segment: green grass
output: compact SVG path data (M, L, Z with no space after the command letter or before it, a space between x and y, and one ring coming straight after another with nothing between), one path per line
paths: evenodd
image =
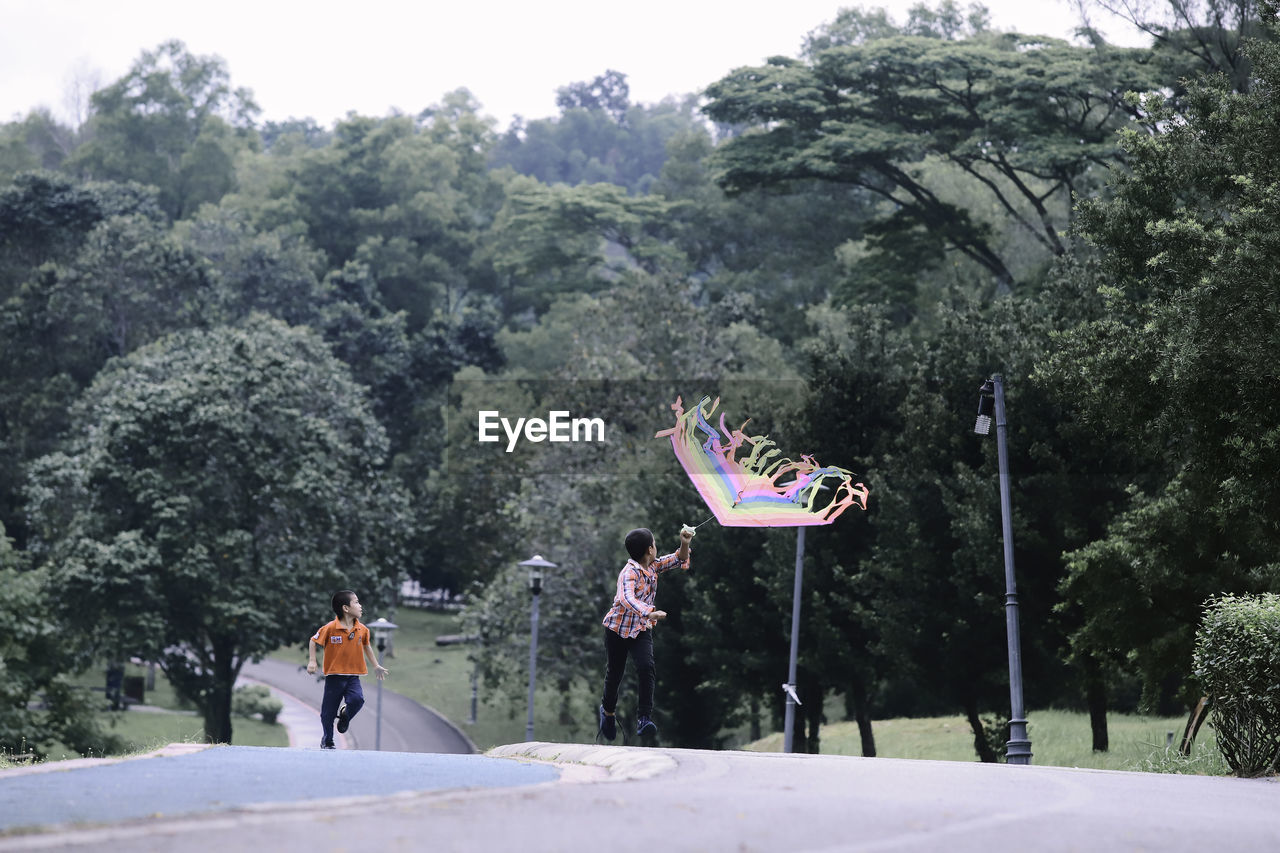
M145 692L145 704L165 711L145 711L129 710L118 712L105 711L96 716L103 730L120 738L125 746L116 756L150 752L170 743L200 743L204 738L202 718L190 710L190 704L181 701L161 671L157 670L154 689ZM268 724L260 719L232 716L232 740L235 745L285 747L289 744L288 732L278 723ZM84 687L97 688L105 686L105 666L98 666L76 676L72 681ZM48 760L60 760L86 757L63 744L55 743L48 749ZM146 676L147 667L128 662L125 666L125 676Z
M471 672L466 645L436 646L436 635L461 633L457 615L402 608L396 614L395 655L384 662L392 672L386 684L390 688L440 712L463 730L481 749L525 741L526 709L523 693L517 700L486 696L482 685L476 723L470 723ZM1109 716L1110 751L1093 753L1088 715L1077 712L1047 710L1028 713L1034 764L1103 769L1226 774L1227 768L1216 748L1211 728L1205 726L1197 739L1195 755L1186 759L1164 748L1168 731L1180 737L1186 719L1114 714ZM963 716L934 718L881 720L873 723L878 755L886 757L965 761L975 761L972 734ZM535 739L553 742L589 742L595 737L595 722L590 713L596 702L597 684L575 684L569 704L579 719L560 722L561 695L545 683L535 696ZM821 729L821 752L828 754L861 755L861 744L855 722L834 722ZM759 751L781 751L781 732L744 745L741 732L726 732L728 743L738 748ZM306 651L289 647L271 656L295 664L305 663ZM832 720L843 710L843 700L831 696L825 709Z
M1045 709L1028 713L1028 736L1032 742L1033 764L1097 769L1226 774L1227 768L1216 748L1212 730L1205 726L1199 734L1194 755L1188 759L1177 755L1177 749L1166 750L1167 732L1174 732L1175 742L1181 735L1186 719L1114 714L1108 716L1109 751L1095 753L1091 747L1091 731L1087 713ZM877 755L883 757L969 761L976 761L972 732L964 717L946 717L882 720L873 723ZM823 726L820 732L820 748L824 754L861 755L861 742L855 722L840 722ZM742 747L747 750L774 752L782 750L782 733L775 733Z
M201 716L188 712L162 712L126 711L122 712L104 712L98 716L98 721L104 731L121 738L124 747L112 755L129 755L149 752L171 743L199 743L204 741L203 723ZM232 717L232 740L235 745L254 746L285 747L289 745L288 732L278 723L268 724L257 718ZM100 755L85 756L60 743L55 743L48 750L48 760L52 761L88 757L105 757Z
M386 687L434 709L457 725L482 750L502 744L526 741L527 706L523 697L515 705L504 697L486 697L482 684L476 723L469 723L471 700L471 669L465 645L436 646L437 635L458 634L461 630L457 615L401 607L393 619L399 627L394 638L394 655L383 662L391 672L385 683ZM576 686L569 703L584 719L560 723L561 696L547 685L535 695L535 740L556 742L584 742L595 738L595 720L590 718L590 709L594 707L593 688L582 685ZM306 664L306 650L286 647L269 656L293 664Z

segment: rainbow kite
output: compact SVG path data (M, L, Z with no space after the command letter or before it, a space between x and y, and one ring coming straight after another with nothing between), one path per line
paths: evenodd
M813 457L802 455L800 461L781 458L774 442L763 436L746 436L742 429L728 430L721 412L718 429L708 421L720 402L705 396L696 408L685 411L679 396L672 408L676 415L676 426L655 433L655 439L669 435L675 455L720 525L773 527L829 524L850 506L857 505L865 511L869 490L861 483L852 483L853 473L834 466L820 466Z

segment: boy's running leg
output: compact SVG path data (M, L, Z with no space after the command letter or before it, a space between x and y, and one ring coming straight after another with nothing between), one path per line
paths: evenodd
M325 685L320 714L322 726L322 748L332 748L334 743L333 724L340 705L345 687L345 678L337 675L331 675L325 677Z
M352 718L358 713L365 703L360 678L356 676L350 676L347 682L343 696L345 704L340 715L339 730L345 732ZM345 725L342 724L345 719Z
M607 740L613 740L616 736L616 723L613 713L616 709L618 692L625 670L627 655L628 641L610 629L605 628L606 670L604 691L598 712L600 725L600 732Z
M653 711L656 682L656 668L654 660L652 631L642 631L633 641L630 649L632 660L636 667L638 683L637 734L641 736L657 735L657 728L651 719Z

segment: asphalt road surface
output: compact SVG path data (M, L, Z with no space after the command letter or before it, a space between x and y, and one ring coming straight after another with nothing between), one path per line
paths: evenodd
M365 796L385 797L399 792L534 784L554 780L558 774L550 765L537 765L475 755L423 755L419 753L335 751L224 746L166 756L79 767L71 770L16 775L0 779L0 832L41 825L79 823L110 823L162 816L170 817L248 807L263 803L293 803Z
M477 750L464 733L439 714L396 692L388 685L395 684L393 674L382 686L381 747L382 751L460 754L473 753ZM302 735L296 734L300 726L290 720L291 735L301 740L301 746L319 746L321 733L318 709L323 693L323 679L307 673L304 667L265 658L261 663L246 663L242 669L243 676L265 684L303 703L314 711L309 735L304 725ZM345 738L346 749L373 750L378 739L378 683L375 676L361 677L366 703L352 721Z
M498 749L527 761L489 757L220 747L175 759L137 758L160 778L136 794L165 815L176 813L164 798L220 776L219 755L238 759L227 775L246 781L280 774L286 782L255 787L278 801L245 808L225 802L202 815L124 820L108 827L62 828L43 834L0 838L0 849L121 849L151 851L225 851L249 844L262 851L372 850L491 851L582 851L832 853L839 851L1191 851L1280 851L1280 781L929 761L543 744ZM297 801L324 788L326 779L354 774L357 789L378 777L426 780L433 764L458 761L451 788L384 794L369 786L370 797ZM510 761L513 782L499 787L480 778L481 761ZM555 780L536 780L529 757L554 762ZM93 770L47 774L85 783ZM323 763L337 755L355 761L352 769ZM0 773L0 798L17 781ZM0 801L0 812L23 806L11 797ZM286 754L305 764L283 766ZM203 768L193 762L208 754Z

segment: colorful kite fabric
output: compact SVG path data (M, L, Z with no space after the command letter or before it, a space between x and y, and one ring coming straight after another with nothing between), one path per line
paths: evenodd
M655 438L670 436L675 455L720 525L773 527L829 524L853 504L865 510L869 490L861 483L852 483L853 473L834 466L820 466L812 456L802 455L799 461L779 457L775 443L764 436L747 436L741 427L730 431L721 412L718 429L708 421L720 403L705 396L696 408L685 411L679 396L672 408L676 416L676 426L656 433Z

